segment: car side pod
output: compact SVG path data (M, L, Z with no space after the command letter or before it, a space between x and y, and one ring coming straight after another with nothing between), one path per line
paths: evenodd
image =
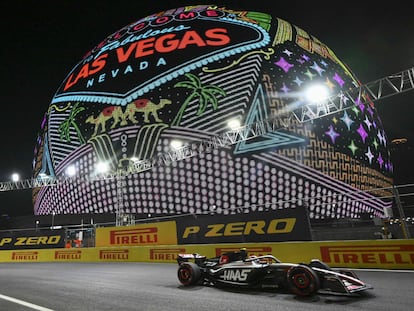
M315 295L318 291L320 287L320 281L318 276L312 269L305 265L298 265L290 268L287 273L287 282L289 286L290 291L295 294L299 296L310 296Z

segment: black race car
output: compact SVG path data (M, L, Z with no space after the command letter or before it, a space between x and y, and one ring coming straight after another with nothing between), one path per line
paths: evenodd
M310 296L319 293L353 295L374 287L359 279L353 271L333 269L323 262L317 259L311 260L309 264L299 263L286 263L282 262L272 255L254 256L248 256L246 249L241 249L240 251L228 252L213 258L208 258L199 254L178 254L177 260L178 264L178 278L182 285L187 286L199 285L230 286L236 287L286 290L300 296Z

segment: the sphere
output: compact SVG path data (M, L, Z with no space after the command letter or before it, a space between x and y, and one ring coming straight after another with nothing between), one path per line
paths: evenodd
M323 43L306 31L282 19L262 12L238 11L220 7L200 5L195 7L173 9L140 19L109 36L88 53L68 74L54 96L46 113L36 148L34 167L34 178L54 177L61 181L55 185L37 188L34 192L34 214L122 213L159 215L191 213L216 213L220 214L290 208L307 207L311 218L356 217L366 213L380 218L391 203L381 198L391 184L392 165L389 158L387 139L377 112L369 97L353 98L348 92L360 85L352 71ZM328 91L324 99L313 102L305 96L306 90L318 84ZM335 107L326 100L326 96L340 96L343 103L354 102L348 110ZM273 118L290 110L291 122L283 124ZM106 163L109 173L96 173L96 167ZM299 113L306 118L303 123L295 121ZM229 128L230 121L239 128Z

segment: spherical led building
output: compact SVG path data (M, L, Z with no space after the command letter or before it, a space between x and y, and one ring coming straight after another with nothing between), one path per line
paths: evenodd
M215 213L219 214L286 209L306 208L313 219L344 217L357 218L364 214L382 218L392 203L384 199L391 184L392 169L386 136L376 109L366 94L356 97L350 91L361 85L353 73L327 46L306 31L282 19L263 12L241 11L209 5L172 9L139 19L109 36L93 48L69 73L55 94L45 114L35 151L34 178L53 177L60 181L55 185L36 188L33 197L35 215L97 213L115 213L163 215ZM306 91L317 85L328 92L318 101L306 98ZM106 165L107 172L96 172L100 165Z

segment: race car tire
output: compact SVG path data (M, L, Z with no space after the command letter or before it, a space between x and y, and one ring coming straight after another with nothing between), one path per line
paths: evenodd
M293 267L288 270L287 275L287 280L291 292L299 296L311 296L316 294L320 287L320 281L316 273L310 268L304 265L299 265Z
M179 281L182 285L187 286L196 285L199 281L201 277L201 272L199 267L194 263L191 262L181 263L180 265L177 272Z

